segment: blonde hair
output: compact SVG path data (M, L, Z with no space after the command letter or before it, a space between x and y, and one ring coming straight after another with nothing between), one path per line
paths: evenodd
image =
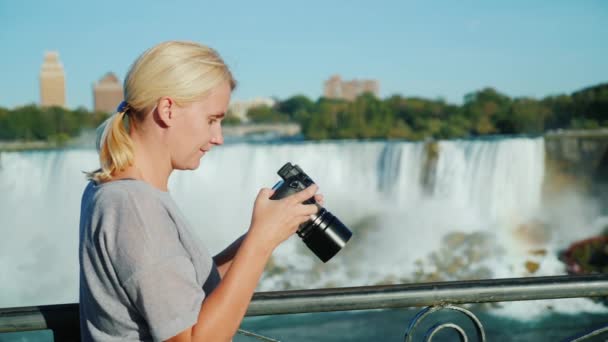
M170 96L177 105L184 105L199 100L205 96L215 87L224 82L228 82L232 90L236 87L236 83L228 67L216 51L204 45L192 42L168 41L159 44L145 51L133 64L127 74L124 84L124 102L115 113L97 129L97 145L100 161L100 169L87 173L87 178L99 182L110 180L115 172L123 170L134 162L133 144L127 130L136 127L137 122L142 122L148 112L153 109L159 99L164 96Z

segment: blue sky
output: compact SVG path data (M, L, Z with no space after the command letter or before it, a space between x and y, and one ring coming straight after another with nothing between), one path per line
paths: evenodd
M0 0L0 106L9 108L39 101L39 72L45 50L58 50L66 72L68 107L92 107L92 84L109 71L115 72L122 80L129 66L140 53L154 44L166 40L192 40L204 43L217 49L231 67L240 85L232 99L247 99L259 96L274 96L281 99L301 93L315 99L321 95L323 81L336 72L346 79L374 78L379 80L381 98L395 94L439 98L459 104L466 93L487 86L494 87L510 96L530 96L538 98L553 94L568 93L590 85L608 81L608 1L596 0L481 1L465 0L407 1L333 1L329 0L295 1L126 1L26 0L20 1Z

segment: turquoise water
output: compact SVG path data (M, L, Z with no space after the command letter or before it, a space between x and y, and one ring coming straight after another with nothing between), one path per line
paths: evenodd
M242 325L244 329L282 341L298 342L311 341L335 342L340 341L403 341L405 331L411 319L418 311L417 309L402 309L398 310L386 310L288 315L246 318ZM608 314L591 314L568 315L564 314L548 314L541 319L526 321L510 319L483 312L475 312L485 329L487 341L517 342L522 341L562 341L574 335L608 324ZM422 341L426 332L431 326L440 322L454 322L466 330L470 341L477 341L474 328L471 322L452 312L442 313L438 316L430 316L419 325L414 334L414 341ZM458 341L458 333L446 329L438 333L432 341ZM235 342L255 341L255 338L236 336ZM608 341L608 333L600 337L589 341Z
M240 328L281 341L293 342L384 341L403 341L405 331L411 319L418 311L417 309L400 309L396 310L383 310L266 316L246 318ZM551 313L537 320L524 321L505 318L481 311L475 313L483 325L485 330L487 341L521 342L528 341L563 341L577 334L608 324L608 314L583 314L571 315ZM470 322L457 314L440 312L438 316L432 316L422 322L414 335L414 341L422 341L425 333L433 324L447 321L456 323L468 332L469 341L477 341L474 328ZM52 331L36 331L38 332L0 334L0 342L53 341ZM458 334L454 331L442 330L432 341L458 341ZM256 338L236 335L233 342L260 341ZM608 341L608 333L601 336L587 341Z

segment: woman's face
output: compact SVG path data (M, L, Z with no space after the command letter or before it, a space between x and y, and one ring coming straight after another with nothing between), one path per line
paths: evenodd
M170 130L169 148L171 157L172 168L182 170L187 169L192 170L197 169L200 164L200 159L216 145L221 145L223 141L221 122L227 110L228 104L230 99L231 91L230 86L226 81L212 89L208 95L204 99L182 106L174 106L173 110L175 115Z

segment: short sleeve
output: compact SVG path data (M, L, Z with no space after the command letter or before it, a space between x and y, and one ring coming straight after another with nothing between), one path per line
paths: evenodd
M196 323L205 294L197 283L194 268L190 259L183 256L176 256L162 261L155 265L151 265L137 272L123 285L133 303L149 325L152 336L157 340L165 340L175 335Z
M166 340L196 323L205 294L197 279L195 268L190 256L183 247L176 225L170 214L158 198L143 198L127 191L123 196L114 196L113 215L106 215L112 222L106 222L103 238L113 268L131 304L147 323L154 340Z

